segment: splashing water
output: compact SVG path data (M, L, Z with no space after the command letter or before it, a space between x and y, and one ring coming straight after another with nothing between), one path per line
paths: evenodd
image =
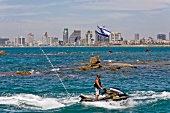
M80 100L75 100L78 98L74 97L70 98L71 99L63 98L58 99L54 98L44 98L36 95L30 94L15 94L17 95L7 96L1 96L0 99L0 104L3 105L11 105L20 107L29 109L46 110L53 109L57 109L62 107L69 106L78 102Z
M131 97L129 99L120 101L115 101L103 102L97 101L99 102L84 102L82 103L86 106L89 106L100 107L108 109L123 109L130 108L143 104L147 104L155 102L159 100L163 100L170 99L170 92L159 92L159 93L151 91L137 91L133 94L128 95Z

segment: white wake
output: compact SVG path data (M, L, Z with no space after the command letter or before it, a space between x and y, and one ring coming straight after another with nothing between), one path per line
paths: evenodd
M23 108L30 109L44 110L55 109L67 106L69 106L78 102L79 102L78 97L71 97L69 100L66 96L66 98L44 98L36 95L30 94L18 94L14 95L6 96L1 96L0 99L0 105L11 105Z
M140 105L145 105L151 103L156 102L160 100L166 100L170 99L170 92L165 92L167 91L162 92L146 91L135 91L137 92L133 92L133 94L129 94L130 98L126 99L128 100L117 101L101 102L100 101L96 102L84 102L82 103L86 106L91 106L104 108L109 109L123 109L130 108Z

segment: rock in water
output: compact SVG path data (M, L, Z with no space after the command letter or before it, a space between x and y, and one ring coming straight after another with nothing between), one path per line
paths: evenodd
M0 51L0 55L5 56L6 55L5 51Z
M99 56L95 56L90 58L90 63L89 61L88 67L92 68L96 68L94 69L99 68L103 66L100 64L100 57Z
M14 74L16 75L31 75L31 73L30 72L25 70L26 71L19 71Z
M113 71L115 71L119 69L123 69L127 68L125 69L130 68L138 68L135 66L130 64L124 63L117 63L109 62L107 66L104 66L100 64L100 57L98 56L93 56L95 57L91 57L89 62L87 66L82 66L76 69L78 70L82 71L80 70L86 71L91 69L95 69L102 68L109 69Z
M89 62L87 66L82 66L76 69L81 70L82 70L86 71L91 69L91 68L95 69L103 67L100 63L100 57L98 56L93 56L95 57L91 57Z

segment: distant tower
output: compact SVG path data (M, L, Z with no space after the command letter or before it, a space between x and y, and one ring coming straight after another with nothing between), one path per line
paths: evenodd
M170 31L169 33L169 41L170 39Z
M31 33L30 32L27 36L27 45L29 46L33 46L34 44L34 35Z
M107 38L98 34L96 30L95 31L95 43L100 43L109 42L110 38L110 35L109 38Z
M69 39L69 43L71 44L75 44L74 43L79 41L81 38L81 30L74 30L74 32L70 35Z
M137 32L135 35L135 40L139 40L139 34Z
M17 46L24 46L25 44L25 38L21 36L19 37L15 37L14 40L14 45Z
M135 36L135 44L140 44L139 33L136 33Z
M64 28L63 35L63 40L64 44L68 43L68 28Z
M86 36L85 43L86 45L90 45L91 44L92 36L93 36L92 31L87 31Z
M48 33L46 31L45 33L42 37L42 41L43 45L47 45L48 35Z
M166 35L164 34L158 34L157 37L158 41L159 39L163 40L166 40Z
M111 41L121 41L121 33L116 32L112 32L111 35Z

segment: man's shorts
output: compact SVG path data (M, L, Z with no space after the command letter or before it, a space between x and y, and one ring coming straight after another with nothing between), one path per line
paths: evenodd
M95 87L96 95L99 95L100 93L100 91L97 87L96 89Z

